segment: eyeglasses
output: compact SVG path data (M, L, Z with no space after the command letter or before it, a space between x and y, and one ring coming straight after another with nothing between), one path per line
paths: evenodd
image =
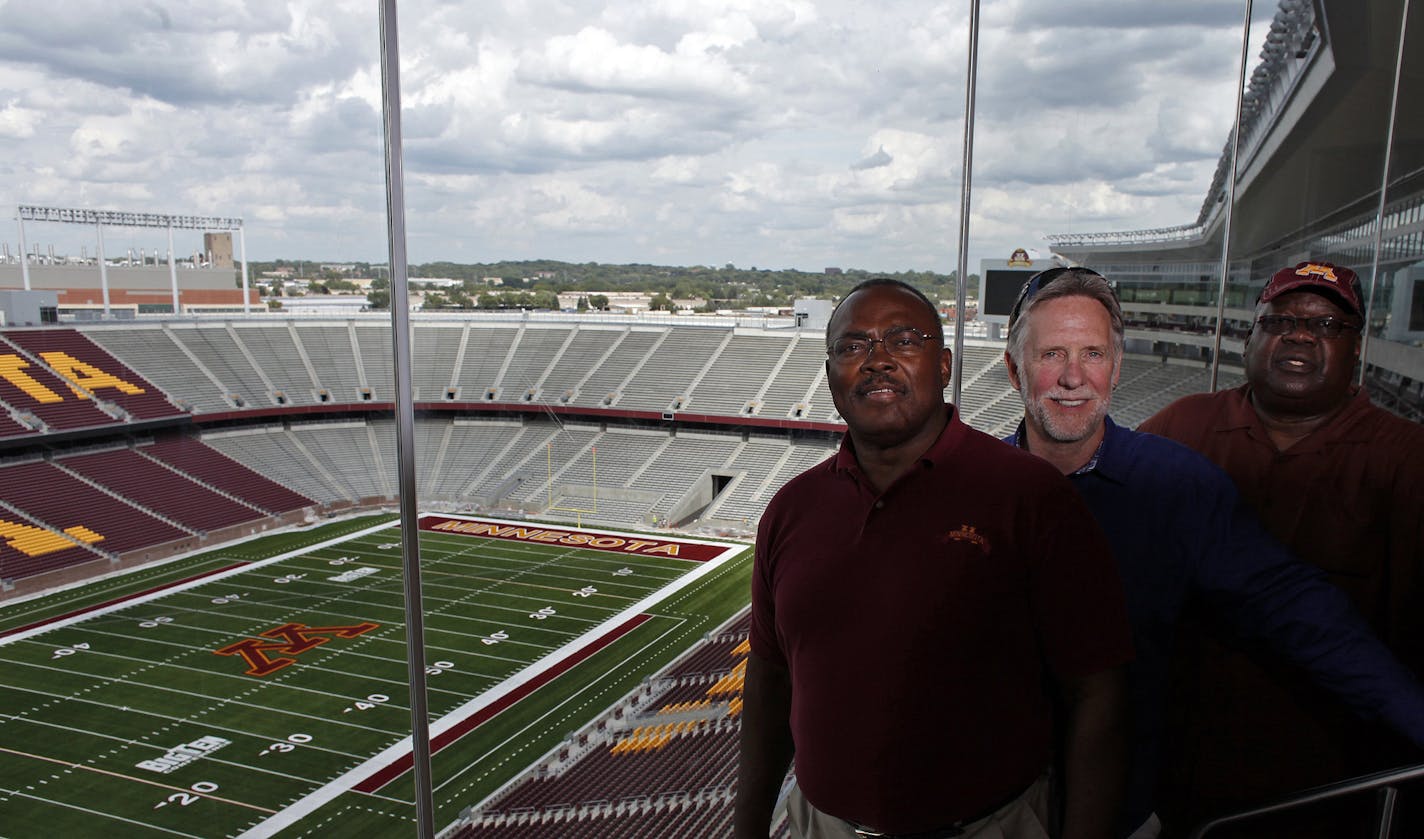
M1346 331L1360 331L1362 325L1331 316L1325 316L1310 318L1299 318L1288 315L1265 315L1260 317L1256 321L1266 333L1279 336L1289 335L1295 332L1299 326L1303 326L1315 337L1331 339L1338 338Z
M875 344L881 343L888 354L895 357L911 357L917 354L931 341L940 340L942 336L930 335L912 327L901 327L889 331L881 338L871 338L864 336L848 336L837 338L828 345L827 352L832 359L841 363L848 363L861 360L871 355Z
M1025 304L1036 294L1067 272L1072 271L1106 280L1098 272L1079 266L1067 266L1047 269L1036 274L1027 281L1021 289L1010 313L1008 322L1011 327L1018 319Z

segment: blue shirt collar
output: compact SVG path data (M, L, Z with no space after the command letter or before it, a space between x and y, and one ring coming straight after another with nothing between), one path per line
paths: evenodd
M1110 443L1122 434L1123 430L1112 421L1110 417L1104 416L1105 434L1088 462L1070 474L1069 477L1076 477L1096 472L1104 477L1117 481L1119 480L1117 464L1111 455L1116 444ZM1028 450L1026 439L1024 420L1021 420L1015 432L1007 437L1005 441L1021 449Z

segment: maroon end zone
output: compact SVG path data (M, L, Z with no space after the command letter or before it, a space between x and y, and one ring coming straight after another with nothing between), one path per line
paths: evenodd
M649 615L639 614L574 652L548 669L534 676L450 728L431 738L431 754L436 753L472 731L479 726L615 641L649 619ZM374 793L393 780L411 769L413 765L413 755L408 753L354 785L353 789L366 794Z
M517 525L492 521L445 517L432 515L423 517L420 524L421 530L548 544L560 544L572 547L635 555L663 556L697 562L709 561L723 554L729 546L662 539L649 536L619 536L608 533L565 530L534 525Z

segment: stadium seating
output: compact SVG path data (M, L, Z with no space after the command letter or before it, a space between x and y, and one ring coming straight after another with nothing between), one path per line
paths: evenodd
M273 515L303 508L312 504L310 499L264 477L196 440L178 436L168 436L141 450L144 455L167 464L250 505Z
M200 533L218 529L263 517L262 511L224 496L169 469L131 449L124 448L64 457L55 461L65 468L144 508Z
M39 363L28 358L12 343L0 342L0 401L14 409L34 415L50 430L64 430L115 424L121 421L104 412L86 395L78 393L67 383Z
M754 402L766 385L769 373L774 370L791 347L791 343L785 337L766 335L742 335L734 332L719 354L714 358L703 376L690 391L689 397L682 409L695 413L734 416L744 413L744 407L750 402Z
M547 404L563 404L569 402L575 390L589 377L595 366L602 367L599 363L625 333L623 328L600 326L596 327L580 327L562 353L554 362L542 380L540 401Z
M232 327L203 326L191 328L173 327L169 332L174 341L212 377L231 401L254 407L270 407L276 404L271 394L277 389L264 378L255 365L256 360L244 344L240 344Z
M745 611L651 680L654 684L612 709L553 756L473 809L448 836L457 837L608 837L695 837L727 835L730 831L739 735L740 674L748 653L749 616ZM709 696L709 688L726 687L718 696Z
M158 324L149 327L98 328L87 330L84 334L129 368L142 371L145 377L186 406L194 413L223 411L231 408L232 404L220 383L177 343L171 330Z
M577 384L577 397L569 404L590 407L610 406L616 403L627 379L647 361L651 359L653 351L671 332L663 330L628 328L613 347L602 357L586 378ZM655 410L664 410L666 406L659 406ZM619 405L625 409L631 406Z
M154 419L179 415L183 412L172 404L160 389L123 364L84 335L70 329L47 329L43 330L12 330L5 333L5 339L43 361L61 374L75 378L98 398L119 405L134 419Z
M0 402L0 438L17 437L37 433L37 429L32 428L17 421L5 412L6 407Z
M296 332L315 373L316 379L332 403L351 403L360 401L361 377L355 359L353 327L344 321L337 323L312 323L299 325ZM425 330L419 330L416 334L423 334Z
M94 487L51 462L38 461L0 467L0 503L60 530L79 525L103 536L103 540L94 543L95 548L112 555L180 539L190 534Z

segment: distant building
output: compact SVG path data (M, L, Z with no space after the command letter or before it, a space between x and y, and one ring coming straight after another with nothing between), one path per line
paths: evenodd
M232 233L228 232L207 232L203 236L205 257L212 268L234 268Z
M59 313L63 319L90 320L100 318L105 307L99 267L95 265L31 265L29 269L31 290L55 293ZM131 266L109 265L107 269L110 313L117 318L131 318L141 314L173 314L172 280L167 266ZM177 268L179 313L214 312L242 312L243 294L233 269L191 268L181 265ZM19 264L0 264L0 290L23 290L23 281ZM248 305L261 305L256 288L249 291Z
M813 330L825 330L835 305L832 301L812 298L795 300L793 304L793 313L797 326Z

